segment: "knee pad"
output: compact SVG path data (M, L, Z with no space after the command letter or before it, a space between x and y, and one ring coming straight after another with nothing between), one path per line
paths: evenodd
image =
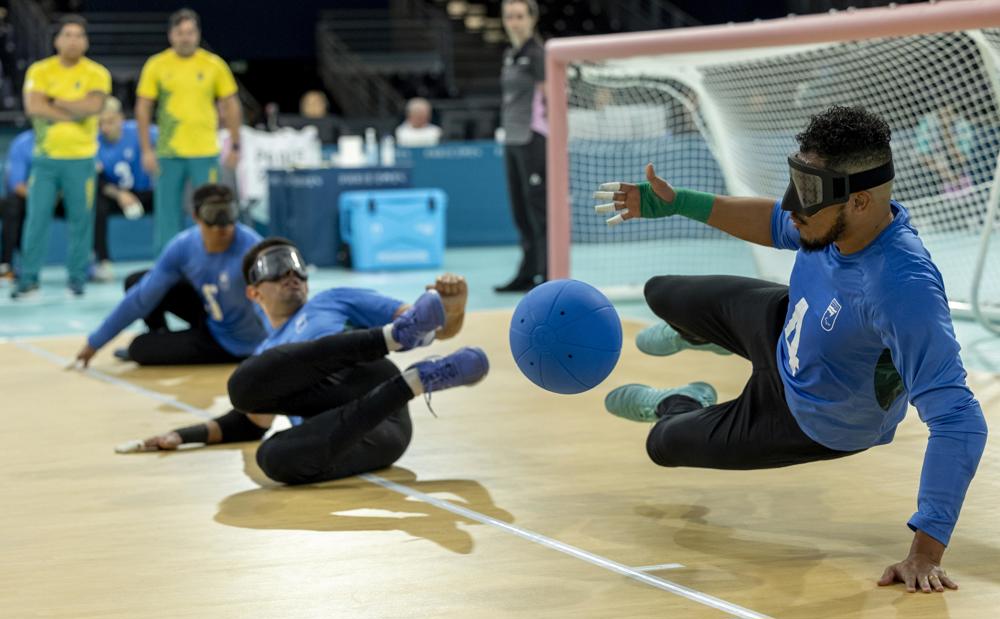
M230 400L234 408L246 412L274 412L272 411L259 411L257 406L259 398L256 392L257 375L256 366L258 359L252 357L243 361L230 376L227 382L227 389Z
M285 446L280 433L274 437L264 442L258 447L256 454L256 461L262 472L270 479L286 485L296 485L310 483L321 480L316 478L315 473L304 470L304 464L296 460L296 454L292 452Z
M679 466L673 447L669 438L669 420L661 420L652 427L647 437L646 446L647 454L654 463L660 466L667 467L674 467Z

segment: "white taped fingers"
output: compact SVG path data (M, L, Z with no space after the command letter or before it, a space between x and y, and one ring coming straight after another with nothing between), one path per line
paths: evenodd
M137 453L153 451L157 451L158 447L154 445L152 446L147 446L144 440L130 440L115 446L114 451L120 454Z
M624 195L621 190L622 188L622 182L603 182L593 194L594 199L602 202L594 206L595 213L604 214L616 213L612 217L606 220L606 224L610 227L619 225L625 221L623 215L617 212L625 208L625 203L622 199Z
M603 214L606 213L612 213L616 211L617 205L623 203L608 202L610 203L599 204L594 207L595 212Z

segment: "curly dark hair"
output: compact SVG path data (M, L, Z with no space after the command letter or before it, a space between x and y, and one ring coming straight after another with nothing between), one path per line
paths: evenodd
M282 245L296 247L292 241L282 237L269 237L252 246L243 257L242 262L242 272L245 282L249 284L249 272L260 253L271 247Z
M890 147L891 131L887 123L877 114L859 106L853 107L834 105L822 113L812 117L807 128L796 136L800 152L814 154L823 159L826 167L837 172L850 173L867 169L886 163L892 156Z

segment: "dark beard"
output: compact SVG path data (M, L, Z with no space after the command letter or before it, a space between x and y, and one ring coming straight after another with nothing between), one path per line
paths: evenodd
M836 219L827 234L818 239L811 240L807 240L800 235L800 247L803 251L810 252L819 251L825 249L837 240L845 232L846 228L845 206L842 205Z

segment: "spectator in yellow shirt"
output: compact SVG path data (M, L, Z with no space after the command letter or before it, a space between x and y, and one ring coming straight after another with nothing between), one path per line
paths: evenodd
M23 90L24 107L33 124L35 135L35 145L28 185L25 231L22 240L22 259L17 285L12 293L13 298L21 298L38 290L39 271L47 251L49 226L58 197L61 192L69 226L68 285L73 296L83 296L93 238L95 183L95 157L98 147L98 115L111 88L111 76L106 68L84 56L89 46L85 19L75 15L66 15L58 23L54 43L58 54L34 63L28 69Z
M183 227L183 198L186 181L195 186L217 182L219 154L217 100L221 110L222 122L231 135L231 150L223 163L233 169L238 164L242 115L236 82L225 61L200 47L200 19L193 10L183 9L171 14L168 34L170 48L149 58L142 69L138 86L135 114L139 130L143 168L156 178L154 190L154 250L157 254ZM154 103L156 103L159 138L154 149L150 131Z

